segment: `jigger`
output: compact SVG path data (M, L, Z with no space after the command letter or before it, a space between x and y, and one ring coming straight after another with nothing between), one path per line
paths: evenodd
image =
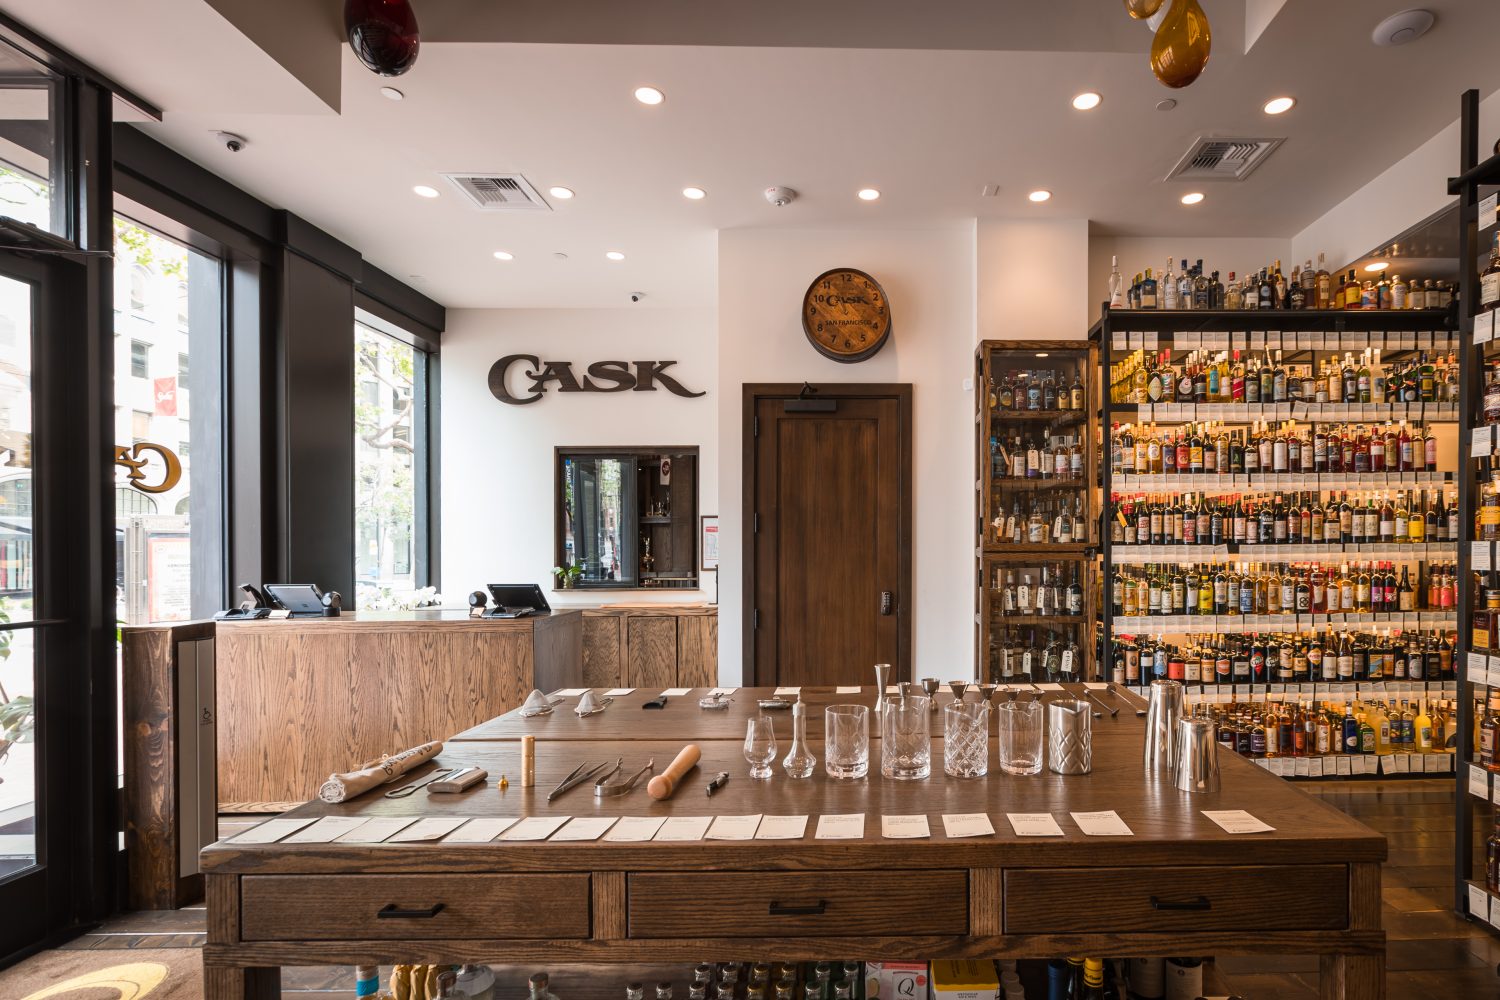
M941 682L936 678L923 678L921 681L921 686L925 694L931 701L931 710L936 712L937 706L936 695L941 687Z
M1152 684L1147 715L1144 763L1147 770L1173 770L1177 761L1177 723L1183 716L1183 689L1180 682L1168 680L1154 680Z
M969 683L963 680L952 680L947 683L956 702L962 702Z
M1217 792L1220 787L1220 772L1217 760L1216 724L1212 719L1199 717L1181 718L1177 723L1177 745L1178 757L1175 770L1174 784L1180 790L1193 793Z
M890 664L874 664L876 679L874 713L878 716L883 710L890 668Z

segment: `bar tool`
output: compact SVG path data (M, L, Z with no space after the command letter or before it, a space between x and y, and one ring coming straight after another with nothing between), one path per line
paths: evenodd
M698 765L702 753L696 744L687 744L663 773L652 778L647 787L648 793L653 799L664 800L672 796L683 777Z
M521 787L527 788L535 786L535 753L536 741L534 736L527 735L521 738L522 761L521 766Z
M1174 769L1177 760L1176 751L1177 723L1183 716L1183 689L1180 682L1169 680L1154 680L1152 684L1147 714L1144 762L1148 770Z
M612 704L613 698L606 696L601 699L595 698L592 689L587 689L583 694L574 710L577 715L581 718L600 713Z
M654 769L654 758L639 770L623 780L609 781L615 772L596 780L594 786L594 794L596 798L624 795L631 791L636 785L639 779Z
M883 710L884 702L890 669L890 664L874 664L876 678L874 711L878 716Z
M1057 774L1072 775L1089 774L1092 769L1092 719L1095 715L1086 703L1075 699L1058 699L1047 704L1048 760L1050 770Z
M668 697L663 694L652 700L645 702L642 706L643 709L664 709L668 703Z
M562 698L550 698L538 689L533 689L527 697L519 710L521 718L529 718L551 714L554 706L562 701Z
M488 772L483 769L472 766L468 766L457 769L439 781L429 782L427 789L429 794L438 793L459 793L476 784L482 783L488 776Z
M611 774L618 770L624 761L620 757L612 767L607 761L591 767L587 762L579 765L548 794L546 801L550 802L585 781L596 778L608 768Z
M1098 705L1110 713L1112 717L1118 717L1118 709L1105 703L1092 691L1086 689L1085 694Z
M715 710L727 710L729 704L732 699L732 695L721 691L714 691L697 701L700 709Z
M936 696L941 688L941 682L936 678L923 678L920 683L926 697L932 701L931 710L936 712L937 706Z
M950 680L948 685L953 695L955 701L963 701L966 690L968 686L968 682L963 680Z
M721 771L706 785L706 794L709 798L719 789L723 787L729 779L729 773Z
M440 768L434 773L423 779L385 793L384 797L392 799L404 798L413 794L416 790L442 778L456 770L455 768Z
M1211 718L1190 717L1177 720L1177 758L1173 783L1179 790L1194 793L1217 792L1220 787L1220 772L1217 760L1216 724Z
M990 683L979 683L979 688L982 700L987 704L991 702L998 688L998 684Z
M779 697L774 697L767 699L759 699L758 706L763 710L784 710L792 708L794 703Z

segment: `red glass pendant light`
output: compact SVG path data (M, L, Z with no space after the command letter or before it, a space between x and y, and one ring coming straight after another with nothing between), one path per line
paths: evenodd
M399 76L408 71L416 61L420 43L418 24L410 0L344 0L344 21L349 44L356 57L371 71L382 76Z

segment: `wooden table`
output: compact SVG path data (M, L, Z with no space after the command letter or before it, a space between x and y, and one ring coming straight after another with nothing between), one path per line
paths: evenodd
M941 774L941 741L934 741L935 775L924 782L897 782L878 777L878 743L870 779L843 783L827 778L751 780L737 740L702 740L703 762L671 800L656 803L641 791L597 801L586 783L548 805L546 795L577 763L624 757L627 770L653 757L661 768L681 747L682 739L539 741L535 788L519 788L519 746L514 742L451 742L441 760L485 766L493 781L459 796L366 797L350 804L306 804L289 815L524 816L808 814L805 839L773 842L238 845L222 841L203 852L209 913L204 986L210 1000L277 997L280 965L420 962L562 963L844 958L889 959L1305 953L1321 955L1323 997L1383 998L1385 933L1380 929L1380 865L1388 853L1384 837L1232 754L1220 755L1224 786L1217 794L1190 796L1142 772L1142 727L1132 712L1095 721L1093 775L950 779ZM1067 813L1113 809L1135 832L1128 838L1085 837ZM1200 813L1204 809L1245 809L1276 828L1272 833L1229 836ZM1065 831L1061 838L1017 838L1004 816L1009 812L1051 812ZM822 842L813 837L820 814L866 814L864 838ZM882 840L880 815L926 813L933 835L923 840ZM951 841L943 833L943 814L989 813L995 836ZM705 797L703 785L719 769L733 775L722 792ZM512 777L508 791L494 787L501 772ZM381 919L388 906L406 915Z

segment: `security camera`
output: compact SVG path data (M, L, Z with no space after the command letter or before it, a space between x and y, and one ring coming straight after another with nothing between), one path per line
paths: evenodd
M774 186L765 189L764 196L769 203L776 207L783 207L789 204L797 198L798 194L795 190L788 187Z
M229 152L236 153L242 151L249 142L241 136L231 133L223 131L216 132L216 137L219 141Z
M638 303L647 296L645 292L633 292L629 294L631 303Z

